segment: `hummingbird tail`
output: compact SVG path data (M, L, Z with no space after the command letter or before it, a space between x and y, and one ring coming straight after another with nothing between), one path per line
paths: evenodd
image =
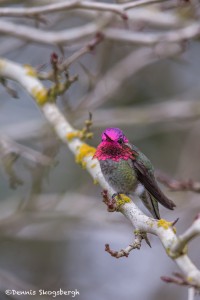
M160 219L160 215L159 211L158 202L146 189L140 197L142 201L145 206L153 216L154 218L159 219Z
M158 198L157 199L163 206L171 210L175 210L174 209L176 206L174 202L166 197L162 192L161 192Z
M144 165L140 163L137 161L133 161L134 166L136 170L138 180L142 183L148 192L160 203L165 207L171 210L173 210L176 206L173 201L167 198L161 190L158 185L156 181L154 176L148 172Z

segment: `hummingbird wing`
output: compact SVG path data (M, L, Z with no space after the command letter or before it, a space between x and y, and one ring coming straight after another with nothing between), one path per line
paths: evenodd
M160 219L160 215L159 211L158 202L147 190L144 190L144 191L140 197L140 198L147 209L150 211L154 218L159 219Z
M152 205L156 208L153 202L153 200L155 201L155 199L163 205L165 207L169 209L173 210L175 206L174 202L167 198L163 193L159 187L156 181L154 174L154 170L152 165L150 161L136 146L129 144L128 146L132 149L133 153L133 158L132 160L133 166L136 172L137 176L138 179L145 188L149 193L150 197L153 196L152 198L156 198L150 201L152 201Z
M158 185L154 176L153 172L149 172L148 168L140 161L137 160L137 157L133 162L134 169L136 170L138 180L142 183L148 192L159 202L165 207L169 209L173 210L176 205L171 200L166 197L160 189Z

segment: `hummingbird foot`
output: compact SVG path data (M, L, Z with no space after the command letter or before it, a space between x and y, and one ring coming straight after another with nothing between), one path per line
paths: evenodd
M121 196L124 195L128 196L130 194L122 192L117 192L119 193L114 193L112 196L112 198L116 198L117 196L117 198L122 200L123 197Z
M116 211L117 208L116 201L113 197L113 195L111 200L108 195L108 191L107 190L103 190L101 194L102 194L103 198L103 202L107 205L107 209L109 212L113 212Z

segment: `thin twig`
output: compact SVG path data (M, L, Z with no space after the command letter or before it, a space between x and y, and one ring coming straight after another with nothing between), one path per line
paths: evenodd
M176 54L180 53L181 49L180 47L172 47L168 53L163 52L162 54L158 55L155 49L149 48L144 47L134 51L118 62L101 78L98 81L95 87L85 98L80 101L79 108L85 108L91 106L95 108L102 104L113 97L128 78L142 69L147 66L167 57L176 55Z
M144 238L142 234L138 233L135 236L134 242L125 248L120 250L121 251L115 251L111 250L109 244L106 244L105 247L105 251L109 253L112 256L116 258L127 257L128 257L131 251L135 249L139 249L138 250L141 248L141 244L143 239Z
M191 191L196 193L200 193L200 182L194 181L190 179L186 180L178 180L170 178L170 177L163 173L159 171L156 172L156 177L159 182L163 184L167 187L172 191Z
M57 73L59 74L65 71L70 67L70 65L76 61L81 57L87 53L88 53L92 52L95 48L103 39L103 35L100 33L96 35L96 37L92 39L92 40L75 52L69 57L60 63L57 64ZM51 80L53 79L55 74L53 70L47 73L43 72L38 72L37 78L44 80Z

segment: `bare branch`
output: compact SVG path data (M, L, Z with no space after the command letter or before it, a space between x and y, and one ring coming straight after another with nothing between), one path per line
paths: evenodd
M102 123L102 119L105 126L111 126L113 121L111 120L118 120L118 124L129 125L152 125L160 123L168 123L168 127L173 121L178 123L181 121L197 120L200 116L200 104L198 99L191 99L185 100L183 95L183 100L173 99L168 100L161 103L151 104L147 104L142 107L133 106L125 107L117 107L104 109L100 109L96 110L95 121L95 126L99 127ZM180 125L183 126L183 121ZM112 116L112 118L109 117Z
M103 31L106 39L113 41L120 42L125 42L131 44L149 45L154 45L160 43L170 43L179 42L193 38L197 38L200 34L200 23L198 22L194 22L182 28L176 30L172 30L167 32L161 33L154 33L132 32L123 29L107 28L107 29Z
M112 15L108 14L95 22L90 23L83 26L57 32L55 31L45 31L41 29L32 28L27 26L14 24L10 22L6 21L0 21L0 32L5 34L29 41L30 41L42 44L54 44L58 45L71 44L84 39L90 38L100 32L104 35L105 39L112 41L121 42L125 42L129 44L151 45L155 45L159 43L172 43L181 42L193 38L197 38L200 33L200 26L199 22L195 22L187 24L182 28L161 33L157 33L130 31L125 29L115 28L108 28L108 24L112 21Z
M23 184L23 180L20 178L15 170L14 165L18 158L23 157L37 164L39 164L45 166L49 166L52 164L52 160L48 157L30 148L15 142L9 138L2 135L0 135L0 161L3 166L5 171L9 178L10 187L15 189L18 186Z
M172 55L173 56L180 53L182 50L182 48L174 44L175 47L170 48L169 53L166 48L165 51L159 55L158 54L155 49L147 48L141 48L138 50L134 51L121 60L112 68L105 74L103 78L99 79L97 85L91 93L87 95L87 98L82 100L80 104L79 108L87 107L91 105L93 108L97 107L114 96L126 80L131 76L136 73L140 70L148 65ZM126 115L126 120L128 119Z
M200 182L196 182L190 179L186 180L181 180L171 179L170 177L163 173L157 170L156 175L157 180L173 191L190 191L198 193L200 193Z
M105 247L105 251L109 253L112 256L116 258L127 257L128 257L130 252L135 249L138 249L138 251L141 247L142 240L143 238L142 234L137 234L133 243L128 246L124 249L122 249L119 251L115 251L111 250L109 244L106 244Z
M141 232L136 230L134 233L135 234L135 238L133 243L128 246L124 249L122 249L119 251L115 251L111 250L109 244L106 244L105 247L105 251L109 253L112 256L116 258L127 257L128 257L131 251L135 249L136 249L140 250L142 241L144 239L149 246L150 248L151 246L151 245L149 241L145 232Z
M49 45L50 44L59 45L76 43L95 35L100 31L101 31L104 26L110 22L110 18L105 18L100 20L95 23L91 23L70 29L56 32L33 28L22 25L18 25L10 22L4 21L0 21L0 31L1 33L16 37L28 41L35 42L41 44L45 44Z
M43 14L54 13L60 11L75 9L93 10L98 11L111 12L119 15L124 18L127 18L125 14L125 11L130 9L136 7L143 5L148 4L159 2L161 2L161 0L138 0L130 3L122 4L111 4L107 3L95 2L75 0L68 0L67 2L45 5L36 7L24 8L23 7L15 8L10 7L8 8L0 8L0 16L19 17L34 17L37 15Z
M0 158L11 153L16 155L20 157L20 156L39 164L44 165L50 165L52 162L52 160L45 155L41 154L41 153L26 146L20 144L12 140L7 137L0 135Z
M173 273L174 276L172 277L165 276L161 276L161 278L164 282L168 283L172 283L182 286L186 286L190 288L188 289L192 288L195 292L195 289L198 289L198 285L197 287L196 285L192 283L186 278L181 274L179 273Z
M175 252L179 252L179 253L184 250L185 247L188 243L189 242L197 236L200 235L200 212L195 219L193 223L183 234L179 236L177 240L172 246L171 250Z
M95 35L97 36L89 42L84 46L77 51L75 52L69 57L57 65L57 70L58 74L59 74L67 70L71 64L78 60L81 57L87 53L89 53L94 50L97 45L103 40L103 35L99 33L99 34ZM43 72L41 73L39 72L37 76L39 79L46 80L52 80L54 77L54 73L55 72L51 71L48 73Z

